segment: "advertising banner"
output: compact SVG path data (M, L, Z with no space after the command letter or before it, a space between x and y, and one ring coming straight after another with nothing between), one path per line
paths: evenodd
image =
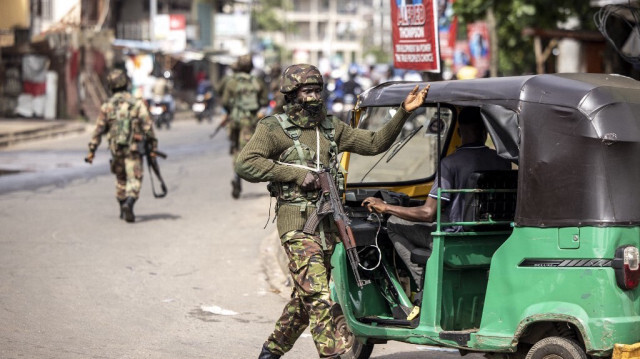
M468 32L468 39L470 59L470 64L477 69L481 78L490 69L490 48L488 24L485 22L480 21L474 23L468 24L467 28Z
M438 21L437 0L391 0L392 31L394 62L395 68L432 72L440 72L440 59L438 37Z
M457 27L457 18L453 11L453 4L454 0L438 0L438 24L440 56L445 63L453 61L456 43Z

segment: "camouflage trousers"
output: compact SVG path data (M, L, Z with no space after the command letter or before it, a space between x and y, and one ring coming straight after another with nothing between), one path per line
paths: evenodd
M138 198L141 187L143 175L142 158L140 154L136 152L124 153L118 151L112 156L111 163L111 171L116 177L116 196L118 200L123 200L129 197Z
M232 146L233 162L235 163L237 157L240 152L249 141L253 135L257 126L257 122L248 118L243 120L233 122L230 127L229 136Z
M330 258L333 251L333 244L328 244L327 250L323 250L320 237L305 234L301 231L291 231L284 234L281 238L282 243L289 260L289 269L294 285L290 301L286 304L281 316L276 323L274 332L270 335L265 344L272 353L282 355L291 349L295 342L308 326L311 326L311 334L320 358L336 358L345 351L345 342L336 327L331 312L332 302L330 298L329 284L330 272Z

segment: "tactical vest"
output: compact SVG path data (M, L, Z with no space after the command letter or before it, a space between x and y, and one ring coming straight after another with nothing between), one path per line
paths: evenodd
M304 168L312 171L316 171L323 168L322 164L318 165L319 155L311 148L299 141L302 130L300 127L291 122L286 114L281 113L274 115L285 132L293 141L293 145L285 150L279 157L279 163L286 165ZM278 204L284 203L302 206L301 211L305 211L307 206L314 206L319 197L319 190L308 191L304 191L294 182L287 183L275 182L269 182L268 187L271 196L278 198ZM338 147L335 141L335 128L329 115L315 128L323 134L326 139L330 141L330 147L329 152L330 156L329 165L330 172L336 183L338 189L341 194L344 190L344 175L337 161Z

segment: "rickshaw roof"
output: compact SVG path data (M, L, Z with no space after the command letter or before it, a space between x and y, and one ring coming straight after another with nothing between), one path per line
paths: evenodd
M640 82L624 76L605 74L574 73L552 74L489 78L428 82L411 82L405 81L387 82L367 90L359 96L359 107L380 106L396 106L402 102L409 91L418 85L422 88L427 84L432 85L425 103L435 103L440 102L463 105L469 102L497 103L502 104L515 101L516 110L518 102L536 102L542 104L563 106L577 109L586 114L592 112L594 108L602 107L613 101L620 101L621 90L640 90ZM638 102L637 93L630 97L621 99ZM596 92L600 95L585 101L587 97Z
M572 74L552 74L433 82L425 103L480 107L483 119L499 155L519 164L518 199L515 222L520 226L557 227L596 225L640 225L640 152L640 81L618 75L576 73ZM422 89L428 82L389 82L370 89L360 95L358 107L398 106L417 83Z

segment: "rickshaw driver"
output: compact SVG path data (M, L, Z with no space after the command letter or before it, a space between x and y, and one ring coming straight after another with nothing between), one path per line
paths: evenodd
M438 181L438 175L424 205L413 207L407 207L391 205L376 197L369 197L363 200L362 206L366 206L369 211L391 215L387 223L388 234L398 254L409 270L420 292L422 284L423 267L411 261L411 250L418 248L426 248L430 254L432 239L431 235L432 223L436 218ZM487 133L481 118L480 109L476 107L466 107L460 111L458 118L459 125L458 132L461 138L462 145L452 154L442 159L441 166L442 189L460 189L464 188L470 175L475 171L498 170L511 170L511 163L507 160L498 156L495 150L488 148L485 144ZM444 218L448 217L451 222L458 222L463 220L464 203L464 194L456 194L442 193ZM446 227L444 231L453 232L462 231L462 226Z

